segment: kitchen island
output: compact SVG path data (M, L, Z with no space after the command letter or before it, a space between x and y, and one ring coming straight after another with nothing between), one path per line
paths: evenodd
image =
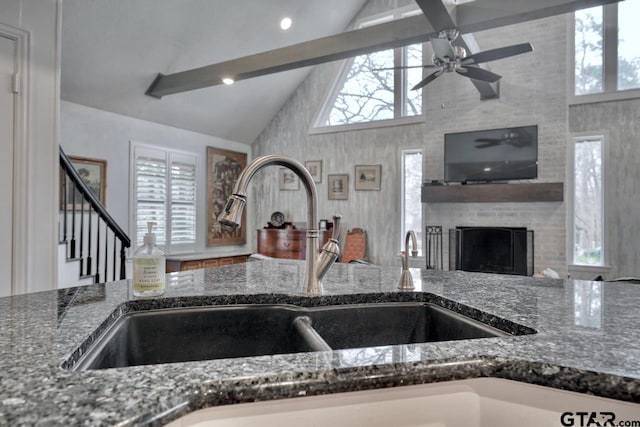
M131 293L128 280L0 299L0 425L162 425L199 409L219 405L481 377L497 377L627 401L640 402L640 298L640 286L632 284L553 280L488 274L412 269L416 292L404 293L396 291L401 269L345 264L334 265L328 274L323 297L306 297L302 292L303 262L299 261L269 260L209 269L169 274L166 295L156 299L135 299ZM78 371L69 370L99 335L122 313L159 308L256 303L312 306L385 301L429 301L514 333L537 332L504 337L304 353L141 366L113 369Z

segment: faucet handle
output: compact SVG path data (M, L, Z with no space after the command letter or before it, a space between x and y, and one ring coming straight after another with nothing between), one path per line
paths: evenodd
M340 229L339 231L340 226L340 222L342 217L340 214L336 214L334 215L333 216L333 221L334 221L332 234L331 238L336 239L334 240L339 241L338 236L339 238Z

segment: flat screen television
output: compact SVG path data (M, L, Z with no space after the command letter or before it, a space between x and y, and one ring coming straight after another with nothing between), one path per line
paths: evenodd
M537 178L538 142L538 125L529 126L505 128L445 134L444 148L445 168L445 182L484 182L529 179Z

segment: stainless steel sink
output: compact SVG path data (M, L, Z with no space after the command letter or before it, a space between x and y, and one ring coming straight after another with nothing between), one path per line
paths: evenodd
M237 305L166 309L130 313L122 316L111 326L71 369L77 370L100 369L141 365L303 352L452 340L507 336L507 333L433 304L432 303L380 303L330 306L309 308L290 305Z

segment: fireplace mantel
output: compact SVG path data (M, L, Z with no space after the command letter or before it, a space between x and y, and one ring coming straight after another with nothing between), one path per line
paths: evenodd
M490 184L446 185L431 185L427 184L422 186L422 203L487 203L510 202L563 202L563 182L546 182L544 183L512 183Z

